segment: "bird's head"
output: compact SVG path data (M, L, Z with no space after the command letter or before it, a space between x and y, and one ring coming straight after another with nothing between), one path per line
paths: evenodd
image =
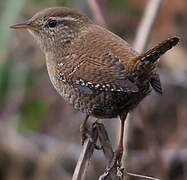
M41 48L44 52L49 52L58 47L62 48L66 48L70 46L74 39L80 36L81 32L86 31L88 26L93 22L85 15L81 13L76 10L70 8L60 7L53 7L55 8L51 8L45 9L35 14L32 18L27 21L23 23L12 25L11 28L16 29L27 29L34 37L37 41Z

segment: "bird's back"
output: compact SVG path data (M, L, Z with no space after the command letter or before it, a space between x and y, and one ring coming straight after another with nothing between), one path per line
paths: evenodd
M141 99L146 96L149 91L149 85L146 85L144 89L140 90L135 83L128 76L128 71L131 60L135 58L137 54L123 39L101 27L94 24L88 30L81 34L81 36L72 42L71 48L67 50L63 58L60 58L56 66L56 77L58 77L53 84L56 84L57 89L67 101L74 105L75 108L92 115L102 118L107 118L116 117L121 111L125 109L128 111L134 107L134 105L138 104ZM64 86L61 86L63 82Z

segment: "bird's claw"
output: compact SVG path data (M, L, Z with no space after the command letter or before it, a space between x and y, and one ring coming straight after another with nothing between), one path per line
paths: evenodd
M117 169L117 176L119 180L123 178L124 172L124 168L121 167L121 160L122 154L120 152L116 151L116 153L115 151L112 159L108 167L102 176L101 175L99 180L103 180L110 174L112 169L115 168Z
M94 143L95 149L97 150L101 150L102 149L102 145L98 144L95 143L97 142L94 142L93 137L92 139L91 132L86 128L83 129L85 130L81 130L81 144L83 145L86 139L88 138L91 143Z
M95 148L96 150L100 150L103 149L102 145L95 144Z
M121 162L122 154L120 152L116 151L116 153L115 151L112 159L109 165L109 169L108 167L109 170L113 168L115 166L119 167L120 169L121 167Z

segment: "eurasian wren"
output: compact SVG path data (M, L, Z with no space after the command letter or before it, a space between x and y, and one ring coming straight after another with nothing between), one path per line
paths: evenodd
M120 141L116 152L116 157L120 157L123 151L123 128L127 113L135 107L145 97L149 94L152 88L161 95L162 91L160 80L157 71L158 61L159 57L178 43L179 39L175 37L166 40L144 53L140 55L123 39L104 28L96 24L85 15L73 9L62 7L56 7L40 11L29 20L27 22L10 26L15 29L26 28L34 37L40 46L46 57L47 68L52 84L61 96L76 109L88 114L86 120L90 115L99 118L112 118L120 116L121 122L121 132Z

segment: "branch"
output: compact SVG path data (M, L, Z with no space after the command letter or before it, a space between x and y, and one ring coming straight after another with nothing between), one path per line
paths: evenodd
M160 179L148 176L136 174L127 172L125 173L129 176L140 178L142 179L143 177L143 179L154 180L160 180Z
M106 23L99 7L96 1L97 0L87 0L89 6L91 11L92 11L95 22L96 22L100 25L106 27Z
M158 13L160 9L161 5L161 3L164 1L162 0L149 0L149 1L146 7L141 21L137 31L135 39L133 45L134 48L137 52L142 53L145 49L147 47L148 41L150 37L152 29ZM128 115L128 116L126 120L125 127L125 136L124 134L125 140L125 146L126 148L127 146L127 141L129 134L130 121L132 120L133 116L132 114ZM125 147L125 154L127 154L127 151Z
M102 123L98 123L97 121L96 125L98 133L98 135L100 142L102 146L102 147L105 157L107 160L108 161L107 164L109 164L113 157L114 152L113 152L110 141L108 137L108 135L105 129L103 124Z
M98 134L97 130L95 126L95 124L93 124L92 127L91 137L93 142L91 142L91 139L87 138L83 146L83 149L79 157L79 159L76 166L73 176L72 180L84 180L86 176L86 172L88 168L90 160L94 150L96 142L97 142Z
M149 1L144 12L143 16L137 31L135 40L133 45L134 49L140 53L141 53L145 50L152 31L153 26L159 11L161 6L161 2L162 4L163 0L149 0Z
M96 126L98 131L98 135L102 149L104 153L105 157L107 161L107 167L108 167L113 158L114 153L112 149L112 147L110 141L108 137L107 131L105 129L103 124L101 123L96 123ZM104 174L100 176L99 180L106 179L106 177L107 177L112 180L116 180L117 176L117 167L116 165L106 174L105 172Z

